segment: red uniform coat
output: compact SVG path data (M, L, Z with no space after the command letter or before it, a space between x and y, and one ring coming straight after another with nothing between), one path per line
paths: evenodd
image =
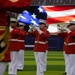
M75 31L73 31L69 33L67 37L66 44L67 44L67 48L65 52L67 54L75 54Z
M10 38L9 49L11 51L19 51L19 45L18 41L20 30L19 28L15 28L10 32L10 36L11 40Z
M31 2L31 0L19 0L16 2L11 2L15 0L1 0L0 3L0 26L6 26L7 24L7 11L17 12L21 12L29 7L29 6ZM4 32L4 30L0 30L0 34L1 36ZM4 59L7 59L6 55L8 54L5 54L5 58ZM7 53L10 51L6 52ZM9 57L9 54L8 55ZM4 61L5 60L3 60L3 61Z
M68 33L62 34L65 38L64 45L65 43L64 47L65 53L68 54L75 54L75 31L70 32L68 35Z
M35 41L34 48L34 52L45 52L46 50L46 46L45 48L46 43L46 39L49 35L48 36L47 30L43 29L42 30L43 33L41 34L39 34L37 30L36 30L29 34L35 36Z
M24 50L25 46L25 38L27 34L28 33L24 30L20 30L18 42L19 42L19 48L20 50Z

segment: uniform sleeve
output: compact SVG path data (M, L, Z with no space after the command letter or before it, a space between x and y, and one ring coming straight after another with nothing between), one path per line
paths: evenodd
M71 31L69 35L73 38L75 38L75 31L72 31L72 33Z
M27 32L23 31L25 32L21 32L20 35L24 37L27 35Z
M14 12L22 12L22 11L27 9L30 5L31 4L31 0L1 0L0 3L0 9L6 10Z
M17 35L19 35L19 29L13 29L12 34L16 36Z

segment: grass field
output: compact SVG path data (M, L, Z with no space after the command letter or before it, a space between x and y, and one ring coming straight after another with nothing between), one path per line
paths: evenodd
M64 75L62 74L64 71L64 60L63 53L60 51L49 51L48 54L47 58L48 56L47 67L47 72L46 70L45 75ZM24 69L23 71L18 71L18 75L36 75L36 67L35 62L34 55L33 51L25 51L25 53L24 58L25 56L24 61L25 59L24 66L25 64ZM8 72L6 68L6 71L4 75L8 75Z

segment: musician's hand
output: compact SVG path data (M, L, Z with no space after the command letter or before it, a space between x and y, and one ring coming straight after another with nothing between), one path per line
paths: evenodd
M65 30L66 30L66 32L70 33L71 31L71 30L65 27L62 28Z

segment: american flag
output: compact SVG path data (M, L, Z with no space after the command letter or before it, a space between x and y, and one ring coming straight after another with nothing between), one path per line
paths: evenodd
M47 16L47 14L45 10L44 11L43 7L39 6L30 6L30 8L29 9L22 12L18 17L18 21L25 23L39 26L39 19L41 19L46 20Z
M68 6L64 5L66 6L41 6L46 10L47 14L47 22L48 24L61 23L73 20L75 20L75 6L73 5L66 5Z

